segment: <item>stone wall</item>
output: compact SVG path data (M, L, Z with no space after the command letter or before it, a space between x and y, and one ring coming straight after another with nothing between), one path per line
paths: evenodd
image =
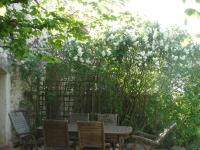
M19 68L16 66L12 68L12 72L10 74L11 85L10 94L10 99L11 103L10 108L11 112L13 110L18 110L19 108L19 102L24 99L23 94L24 96L24 91L26 87L24 82L21 80L20 75Z
M12 142L11 125L10 120L8 116L8 113L13 110L17 110L19 107L18 105L20 100L23 100L23 97L24 85L21 79L20 78L19 67L16 66L18 65L14 65L12 64L14 63L7 59L7 55L1 51L0 52L0 145L3 144L11 144Z
M10 139L11 135L10 128L10 124L8 116L8 114L10 110L10 93L9 95L10 89L10 80L9 67L9 63L4 53L1 52L0 55L0 130L0 144L8 143Z
M3 135L6 135L6 115L7 111L6 106L7 108L6 93L5 95L6 89L6 72L1 69L0 70L0 130L1 128L0 133L0 144L3 143L7 142L6 141L6 136Z

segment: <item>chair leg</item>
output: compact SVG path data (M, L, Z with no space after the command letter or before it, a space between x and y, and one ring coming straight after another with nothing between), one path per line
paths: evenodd
M38 150L38 146L36 142L35 145L36 150Z
M132 147L132 150L136 150L136 146L137 142L135 142Z
M115 142L112 142L112 149L115 150Z

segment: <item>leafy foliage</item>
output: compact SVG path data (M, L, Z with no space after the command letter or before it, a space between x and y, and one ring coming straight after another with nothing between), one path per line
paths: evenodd
M185 10L185 13L190 16L195 15L198 17L200 14L200 12L195 9L189 8Z
M0 2L0 6L6 7L6 13L4 16L0 16L0 35L1 37L0 46L10 51L11 55L18 59L24 59L30 55L34 55L41 59L48 61L57 61L61 58L53 56L51 50L58 51L63 49L65 39L74 38L77 40L83 41L89 38L89 32L87 31L91 26L95 27L97 22L99 23L101 19L107 20L112 20L114 17L110 11L112 10L108 8L109 1L98 2L99 8L96 1L89 3L82 1L76 2L78 1L71 1L67 2L63 0L59 1L35 0L8 0ZM80 10L75 7L84 7L84 5L89 5L87 9ZM87 12L93 10L94 16L89 16ZM103 9L106 9L106 12L110 12L110 16L104 13Z
M121 119L121 124L131 124L135 129L142 129L156 133L165 127L172 121L176 121L178 125L172 139L171 143L190 145L198 135L198 128L200 112L199 107L200 103L199 98L199 65L200 47L186 32L174 27L163 30L158 24L143 20L137 16L133 16L126 12L117 14L110 7L110 1L70 1L66 7L59 5L64 3L54 3L55 7L47 9L48 1L42 1L40 4L35 1L21 1L17 3L13 1L2 1L1 5L6 6L7 10L6 15L1 17L0 24L0 42L1 46L8 50L18 59L23 59L22 64L22 77L29 83L30 87L36 86L37 79L42 77L51 82L63 79L68 76L75 80L83 79L87 80L90 75L94 81L93 90L97 93L100 88L102 92L101 102L95 103L107 103L97 108L94 106L93 110L104 112L115 112L119 114ZM49 100L48 104L56 104L56 93L48 93ZM81 109L80 103L81 99L81 92L80 94L80 101L77 102L77 109ZM191 15L197 12L191 9L186 11ZM84 10L76 9L80 6L86 6ZM49 111L53 108L49 106Z

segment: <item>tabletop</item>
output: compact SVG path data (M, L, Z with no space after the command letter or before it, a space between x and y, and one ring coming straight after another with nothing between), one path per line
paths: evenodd
M110 134L125 135L129 135L132 131L132 127L128 126L122 126L116 125L118 126L114 125L104 125L104 133L106 134ZM71 132L78 132L78 128L77 124L68 124L68 131ZM44 128L41 126L36 129L41 130Z
M132 127L128 126L122 126L116 125L118 126L114 125L104 125L104 133L106 134L110 134L125 135L129 135L132 131ZM78 132L78 129L77 124L68 124L68 131L71 132Z

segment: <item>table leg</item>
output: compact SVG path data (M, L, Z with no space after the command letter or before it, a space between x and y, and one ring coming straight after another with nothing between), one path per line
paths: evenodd
M124 142L124 138L121 136L119 136L119 150L123 150Z

